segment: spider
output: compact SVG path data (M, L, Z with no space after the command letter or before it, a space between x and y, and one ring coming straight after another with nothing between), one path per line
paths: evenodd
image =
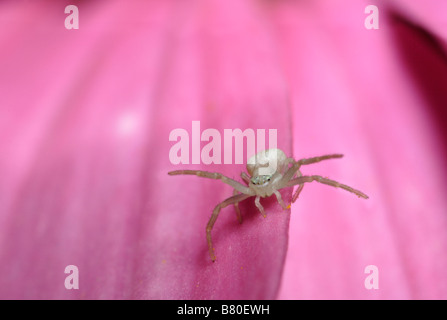
M250 197L255 197L254 203L265 219L266 216L265 211L260 202L260 198L271 197L274 193L278 202L284 210L289 209L291 205L286 206L280 194L279 190L299 185L292 198L292 204L296 201L303 188L304 184L314 181L331 186L341 188L355 194L360 198L368 199L368 196L362 192L339 182L317 175L303 176L299 169L303 165L313 164L324 160L344 157L342 154L332 154L309 158L296 161L292 158L288 158L282 150L278 149L268 149L260 152L249 159L247 165L247 170L249 174L241 171L241 177L246 186L220 173L196 170L179 170L168 172L169 175L195 175L201 177L220 180L234 188L233 195L217 205L214 209L210 219L206 227L206 235L209 253L212 261L216 260L213 244L211 236L211 232L221 210L229 205L234 204L235 209L239 223L242 223L241 214L239 208L238 203ZM270 165L272 163L276 164L273 170ZM265 171L260 173L261 168ZM268 169L265 168L268 163Z

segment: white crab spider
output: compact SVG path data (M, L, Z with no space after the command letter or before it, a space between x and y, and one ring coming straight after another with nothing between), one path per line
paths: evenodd
M299 185L292 198L292 203L296 201L305 183L314 181L331 186L341 188L355 194L360 197L368 200L368 196L360 191L338 182L317 175L303 176L299 170L300 166L315 163L324 160L343 157L343 154L333 154L304 159L296 161L292 158L288 158L282 150L278 149L270 149L259 152L248 160L247 169L249 175L244 172L240 173L245 185L219 173L196 170L179 170L168 172L169 175L195 175L202 177L214 179L218 179L234 188L233 195L217 205L214 209L211 217L206 227L206 234L209 252L211 258L213 262L216 260L214 249L211 237L211 231L218 217L220 210L231 204L234 204L238 220L241 224L242 220L238 203L250 197L255 197L255 205L265 218L265 211L260 202L260 198L269 197L274 194L283 209L289 209L290 205L286 206L278 190ZM276 170L268 172L265 167L274 161ZM259 175L261 168L269 174Z

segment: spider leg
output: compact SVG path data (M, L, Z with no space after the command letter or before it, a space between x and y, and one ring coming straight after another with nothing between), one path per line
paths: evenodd
M293 203L298 199L299 195L301 192L304 186L304 184L299 184L299 186L295 192L292 198L292 203Z
M255 200L255 204L257 208L258 208L260 212L263 216L265 219L266 217L265 211L264 209L260 202L260 196L256 196Z
M247 173L243 172L241 172L241 175L240 175L243 181L248 185L249 185L250 181L250 177ZM239 223L242 223L242 219L240 211L238 204L238 202L237 201L234 205L236 212ZM235 188L233 194L233 195L237 195L238 193L238 192Z
M303 159L296 161L300 163L300 165L306 165L316 163L325 160L337 158L341 158L344 156L341 154L329 154L331 155L326 155L315 157Z
M214 253L214 249L211 236L211 232L220 212L222 208L224 208L231 204L240 202L244 200L249 197L250 197L250 195L244 194L239 194L228 198L222 202L217 205L214 209L210 219L206 227L206 235L208 246L210 256L213 263L216 259L216 257Z
M279 191L275 190L274 193L277 199L277 200L283 209L286 210L290 208L290 206L286 206Z
M229 185L238 191L244 194L250 195L254 195L254 193L249 187L245 186L238 182L234 180L219 173L215 173L211 172L196 170L178 170L176 171L171 171L167 173L170 175L194 175L207 178L219 180Z
M328 155L324 155L322 156L303 159L301 159L295 162L294 163L286 172L283 176L282 181L285 184L292 179L301 166L302 165L306 165L316 163L324 160L343 157L343 155L341 154L332 154Z
M304 186L304 184L300 184L299 186L293 195L291 204L292 203L293 203L298 199L299 195L301 192ZM299 169L298 169L294 175L292 179L294 178L301 177L302 175L302 174ZM288 158L288 162L290 163L294 163L296 161L292 158ZM290 209L290 205L291 205L290 203L289 207Z
M321 176L315 175L311 175L313 176L303 176L290 180L286 185L286 187L290 187L298 184L301 185L308 182L316 181L320 183L335 187L344 189L345 190L355 194L359 197L366 199L370 198L367 195L360 191L346 185L340 183L336 181L325 178Z
M238 202L235 202L234 205L236 212L237 218L240 224L241 222L242 224L242 219L240 211L238 204ZM235 189L234 189L233 193L234 197L236 195L238 195L238 191Z
M243 172L241 172L241 177L246 184L248 185L250 181L250 177L247 173Z

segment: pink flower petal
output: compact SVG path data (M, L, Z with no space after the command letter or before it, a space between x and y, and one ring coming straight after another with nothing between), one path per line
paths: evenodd
M275 8L275 19L293 94L294 120L301 119L299 126L294 126L294 152L297 157L330 152L343 152L346 158L336 162L320 164L304 169L304 173L322 173L365 191L371 198L365 202L345 193L315 185L305 187L300 199L292 208L289 249L279 298L290 299L369 299L446 298L447 268L447 225L446 208L445 131L437 127L439 118L446 121L445 111L447 74L445 55L440 55L427 36L396 18L400 11L391 16L387 5L380 6L380 30L366 30L359 15L368 3L350 1L339 11L339 3L306 6L302 3L288 2ZM378 266L379 273L379 290L365 289L365 268L370 265ZM437 8L439 15L446 10Z
M80 3L80 30L64 29L64 4L10 1L0 3L1 34L0 119L0 298L270 299L275 298L447 298L447 242L445 145L446 59L445 4L437 0L407 2L399 0L379 2L380 30L366 30L364 25L366 1L331 2L235 1L135 2L126 5L118 1ZM263 220L250 198L240 204L244 224L238 225L233 207L224 208L213 231L217 260L212 264L207 251L204 228L215 205L233 194L230 187L220 182L188 176L167 176L168 171L182 168L218 171L238 180L244 165L173 165L169 160L169 133L176 128L190 129L192 121L199 120L202 129L278 129L278 147L298 158L337 152L345 153L345 158L308 166L301 171L330 177L365 191L371 198L365 201L343 191L314 183L306 186L299 200L292 207L289 250L287 255L289 212L281 209L274 198L263 201L269 215ZM80 277L80 290L67 290L64 285L66 265L77 265ZM380 290L365 289L366 266L375 264L380 270ZM282 193L290 200L290 190Z
M170 177L166 172L180 168L169 163L170 131L177 128L189 129L193 120L200 120L202 128L231 129L278 129L278 146L287 152L291 152L290 118L287 91L272 38L264 32L267 26L253 16L255 7L234 1L231 5L167 2L138 3L124 7L121 2L80 3L80 30L66 30L63 23L66 16L62 5L48 4L42 7L32 4L2 3L0 21L8 21L8 28L2 26L2 43L8 43L8 50L1 52L2 72L0 80L2 89L1 133L3 153L0 161L2 201L1 205L0 298L86 298L203 299L220 298L243 299L270 299L276 297L286 252L289 212L283 211L275 201L263 202L269 215L264 220L250 199L241 204L244 223L239 226L233 208L224 209L213 232L218 261L212 263L208 254L204 228L215 205L232 194L231 188L219 182L191 177ZM64 286L66 265L76 265L79 270L79 290L67 290ZM200 166L195 167L205 170L218 170L237 179L244 165Z

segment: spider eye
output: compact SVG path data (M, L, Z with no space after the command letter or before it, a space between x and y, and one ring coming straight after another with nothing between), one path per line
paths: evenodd
M262 175L260 176L256 176L251 178L251 182L256 185L262 185L270 181L272 176L268 175Z

